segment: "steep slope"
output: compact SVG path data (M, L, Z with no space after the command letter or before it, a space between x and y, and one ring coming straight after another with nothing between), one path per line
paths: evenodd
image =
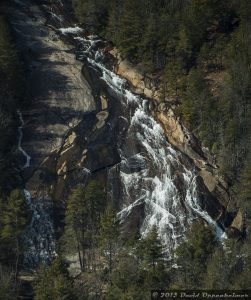
M15 0L9 8L9 15L16 33L24 60L28 77L30 105L19 114L21 123L19 133L20 146L23 150L21 157L20 167L24 182L25 193L33 215L25 237L27 251L25 255L27 266L32 268L42 261L48 262L56 252L55 235L55 220L62 218L59 212L53 213L55 207L64 207L64 203L71 188L81 182L85 182L91 174L105 174L108 194L117 210L127 232L135 228L146 234L153 225L157 225L160 235L165 242L167 250L171 251L183 237L184 233L196 217L201 217L214 226L220 238L222 229L230 224L231 216L227 211L228 197L225 187L221 187L225 198L224 202L210 188L202 174L208 170L204 167L208 162L199 146L193 153L199 152L194 159L189 153L193 147L188 146L189 142L185 138L181 147L171 137L171 123L182 128L177 134L177 139L184 139L180 134L188 135L173 115L169 115L164 109L154 115L153 100L132 92L132 88L128 82L113 72L113 61L106 51L106 43L93 36L88 36L70 18L67 3L29 0L24 3ZM165 124L163 118L169 119ZM27 162L27 154L31 159ZM210 178L215 178L213 173Z

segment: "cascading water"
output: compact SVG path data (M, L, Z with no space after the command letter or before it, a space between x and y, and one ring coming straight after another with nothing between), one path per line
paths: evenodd
M114 200L120 197L122 204L121 210L118 214L119 218L123 221L132 213L133 209L140 205L144 204L144 219L140 230L144 237L155 224L157 226L159 235L165 243L168 252L177 246L192 221L199 216L215 227L217 237L221 239L223 232L214 220L210 217L208 213L201 208L198 197L196 180L197 176L191 165L185 166L184 160L181 153L177 151L168 143L163 130L159 124L153 118L148 108L149 101L140 96L133 94L128 87L127 81L118 76L107 68L102 63L103 52L98 50L93 51L94 47L99 40L95 39L89 39L78 36L73 37L78 41L81 51L78 51L78 59L86 59L93 68L102 72L102 78L117 97L119 99L125 113L122 117L130 124L125 141L119 152L121 157L121 163L110 169L109 174L109 183L111 196ZM114 192L118 184L120 187L120 191L119 195ZM71 31L72 36L74 31Z
M20 124L20 126L18 128L18 149L22 154L25 158L25 162L23 166L22 165L22 169L28 168L30 165L31 157L26 153L22 147L23 131L24 122L23 117L21 111L18 110L17 113L19 118Z
M26 199L29 209L31 213L31 219L30 223L27 227L23 236L24 256L23 262L25 267L32 270L36 268L41 262L47 264L51 262L52 257L56 255L56 247L55 242L54 231L51 214L52 210L52 204L50 200L45 197L41 196L37 197L34 200L31 196L30 192L26 189L24 189L24 195ZM17 111L18 117L19 117L20 125L18 128L18 150L21 152L25 159L25 164L20 168L23 170L30 167L31 157L27 153L22 147L23 132L24 122L23 117L21 111Z

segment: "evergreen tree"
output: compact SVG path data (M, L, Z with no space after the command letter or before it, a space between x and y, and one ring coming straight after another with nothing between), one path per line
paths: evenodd
M239 181L235 184L235 191L237 196L238 194L238 199L237 201L238 205L246 214L246 219L247 225L250 225L251 221L251 152L249 152L245 165L245 166L241 172Z
M120 255L118 259L118 263L116 267L113 271L111 277L111 283L107 290L107 299L112 299L116 300L125 299L133 299L137 300L146 299L149 295L148 288L145 288L144 283L144 276L140 268L139 262L134 255L128 254L127 249L120 253Z
M103 215L101 216L99 234L99 242L101 250L101 254L106 258L108 266L109 276L111 275L113 268L116 256L118 252L119 225L115 211L113 209L111 204L108 204L108 205Z
M112 41L116 44L118 43L119 35L120 37L120 33L121 23L120 25L122 13L123 3L121 0L111 0L108 17L108 24L106 30L106 38L107 38Z
M12 300L16 299L15 287L14 280L14 274L7 269L3 267L0 264L0 300Z
M207 266L207 271L204 277L204 286L205 288L213 290L214 289L218 289L218 290L231 288L229 281L229 277L230 273L229 267L225 251L222 247L218 247L209 260Z
M139 249L141 249L144 262L148 268L151 267L149 268L155 269L158 264L164 264L164 249L161 241L158 235L157 227L153 225L153 227L149 232L145 238L139 243Z
M241 247L241 251L238 251L239 249L235 252L235 254L238 260L241 260L241 271L240 268L237 268L237 272L234 274L237 278L236 279L234 275L232 283L233 281L234 286L236 289L249 290L251 289L251 280L250 282L251 274L251 239L250 235L249 235L245 244Z
M41 266L39 271L37 280L34 287L35 293L35 300L73 300L77 298L74 292L72 279L70 277L68 272L67 267L63 261L59 257L54 260L52 264L47 270L45 266Z
M248 240L246 244L233 240L225 240L224 250L222 247L218 247L208 262L207 268L207 272L205 275L204 282L205 288L212 289L250 289L250 265L251 261L250 250L250 241Z
M142 37L142 25L140 15L140 2L132 0L127 0L124 4L123 9L123 13L121 17L120 24L120 30L118 38L118 45L120 50L122 54L127 56L133 59L138 59L138 52L140 44Z
M181 243L177 248L175 252L176 262L178 266L176 279L173 286L179 288L185 288L189 289L198 288L202 287L203 283L203 277L206 271L207 262L209 258L213 252L216 245L216 242L214 234L211 228L207 227L200 222L195 222L191 228L187 236L187 240Z
M65 222L65 232L63 240L66 242L67 247L66 252L77 252L79 257L79 263L82 270L86 268L88 263L96 264L94 259L95 251L96 239L101 211L105 204L105 200L104 187L100 183L95 180L91 180L86 186L82 185L78 185L72 192L69 197L67 204Z
M12 264L15 271L15 280L17 284L18 271L20 260L21 254L22 256L21 238L28 221L27 207L26 200L20 190L13 190L5 203L3 203L0 212L0 245L1 255L0 259L3 264Z
M16 131L15 124L17 101L22 95L22 89L21 91L22 81L21 70L16 47L8 24L4 18L0 15L0 171L1 175L0 180L0 189L2 188L6 191L10 191L13 187L13 183L16 176L13 165L14 159L14 152L13 150L15 142Z
M184 79L184 71L182 65L182 63L180 59L175 59L177 60L170 60L166 65L164 72L163 80L162 82L164 89L163 91L165 96L170 97L177 99L182 97L184 93L185 84Z

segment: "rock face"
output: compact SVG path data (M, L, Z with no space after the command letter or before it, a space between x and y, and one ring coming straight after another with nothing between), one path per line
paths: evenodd
M96 106L92 91L87 81L81 75L82 64L76 61L74 53L70 53L71 46L65 44L56 36L55 32L46 25L47 20L41 10L41 8L32 2L26 1L24 5L16 6L9 12L12 16L14 30L17 32L17 38L20 51L24 61L27 73L29 90L29 98L30 104L27 110L22 111L25 122L23 146L27 152L32 154L31 167L27 176L29 179L27 183L31 190L39 185L37 171L43 166L44 162L53 152L57 152L67 141L72 144L74 136L71 132L73 128L79 124L85 113L96 109ZM34 176L30 176L32 172L35 172Z
M141 69L136 67L127 60L122 58L120 54L116 48L112 48L114 49L109 50L110 55L115 58L116 62L114 69L115 73L124 78L133 86L135 94L144 94L147 98L157 99L159 102L161 97L159 84L158 83L158 76L152 76L154 75L144 73Z
M34 198L42 191L47 194L54 195L58 201L62 196L70 174L84 171L83 168L94 171L107 165L112 165L117 159L109 128L106 123L113 118L115 109L109 105L112 100L106 96L106 91L102 92L102 83L92 86L91 71L83 67L83 63L76 60L76 55L72 49L76 46L64 39L64 33L71 29L59 31L56 27L64 26L68 28L69 23L63 19L64 7L60 1L54 4L32 0L24 3L17 1L8 7L8 15L15 31L20 52L26 69L28 90L28 97L29 104L26 109L22 111L24 121L22 146L31 157L31 163L29 168L22 171L26 187ZM88 73L89 83L85 78L84 73ZM57 14L53 13L53 9L57 9ZM48 191L48 184L51 188Z
M106 91L102 91L103 83L96 79L92 80L91 71L75 58L74 43L68 42L57 28L70 26L68 21L64 21L62 13L69 8L60 1L51 2L43 1L29 0L24 2L14 1L7 5L5 9L15 32L20 53L23 60L27 78L27 97L25 107L18 116L22 123L18 132L20 143L24 153L21 157L19 168L23 182L24 193L30 206L32 223L28 228L24 238L26 250L24 259L28 269L35 267L42 261L48 263L56 251L55 238L55 223L60 217L55 207L63 207L70 190L76 184L85 182L90 175L117 163L120 159L117 152L116 143L118 135L116 128L120 128L115 117L116 115L112 97L107 96ZM23 167L23 155L31 158L27 166ZM85 72L90 82L85 79ZM116 130L111 130L112 125ZM95 87L91 85L95 82Z

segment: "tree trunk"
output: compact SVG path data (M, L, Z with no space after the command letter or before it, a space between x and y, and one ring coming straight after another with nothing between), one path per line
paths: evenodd
M80 246L78 238L77 239L77 246L79 261L81 271L83 271L83 264L81 256Z

